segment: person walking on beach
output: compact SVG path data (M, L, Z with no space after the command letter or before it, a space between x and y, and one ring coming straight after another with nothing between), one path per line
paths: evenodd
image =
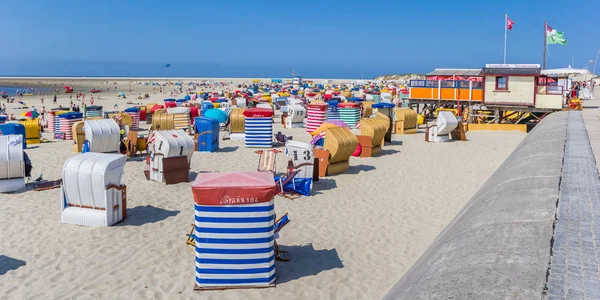
M42 109L40 111L40 124L42 124L42 127L46 126L45 121L45 115L46 113L45 106L42 106Z
M57 97L58 96L54 95L53 102L54 105L58 104L57 103Z

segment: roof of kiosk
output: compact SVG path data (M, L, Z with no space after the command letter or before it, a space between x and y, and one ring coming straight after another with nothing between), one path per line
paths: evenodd
M481 69L438 69L436 68L435 70L427 74L427 76L477 76L481 73Z
M480 75L484 76L489 75L520 75L539 76L541 73L541 68L539 64L487 64L485 68L482 69Z

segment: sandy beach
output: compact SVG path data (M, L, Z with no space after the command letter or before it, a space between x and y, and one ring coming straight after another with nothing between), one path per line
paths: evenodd
M194 205L189 182L171 185L146 180L143 173L144 163L139 160L127 161L123 182L128 188L128 218L113 227L93 228L62 224L60 218L60 193L58 189L39 192L31 191L0 195L0 242L0 254L11 258L11 264L20 266L6 271L0 266L0 296L7 299L345 299L379 299L398 281L448 223L527 134L515 131L480 131L467 133L468 142L426 143L423 130L414 135L393 135L393 143L385 145L381 154L371 158L351 158L349 172L321 179L314 186L314 195L291 201L277 196L274 209L278 215L288 212L292 222L281 231L280 247L290 252L291 262L276 262L277 288L194 292L194 249L184 243L193 221ZM59 90L57 104L68 107L70 103L69 94L62 93L62 85L74 85L75 93L85 92L87 101L90 88L111 89L94 95L95 103L110 111L116 103L121 110L131 106L126 102L142 103L161 102L170 96L170 87L163 93L154 93L153 88L123 80L106 83L100 79L56 80L27 79L10 81L23 86L56 86ZM258 159L255 149L245 148L243 142L221 141L221 149L214 153L194 152L191 165L192 179L199 172L255 171ZM60 179L64 160L73 155L71 140L32 146L26 150L33 163L32 177L40 175L49 180ZM274 130L294 136L294 140L309 142L311 137L301 128L285 129L276 123ZM52 108L52 94L46 94L43 105L38 94L21 99L29 106ZM285 172L286 157L278 154L278 171ZM17 103L9 103L8 110L16 114L22 112ZM151 95L149 99L134 99L139 93ZM121 91L128 95L127 99L116 98ZM249 82L249 80L227 79L228 82ZM44 133L44 137L52 141L50 133ZM10 80L0 79L0 86Z

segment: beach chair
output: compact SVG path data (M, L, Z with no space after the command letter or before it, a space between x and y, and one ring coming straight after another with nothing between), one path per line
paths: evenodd
M448 111L439 111L438 116L436 120L436 124L427 127L425 136L425 140L429 142L434 142L436 143L449 141L451 138L451 132L455 130L458 125L458 121L452 112Z
M275 176L274 178L276 182L277 186L280 191L278 191L278 195L280 195L290 200L293 200L301 197L302 195L296 192L295 187L295 177L299 172L299 170L295 169L282 176ZM285 188L291 182L294 189Z
M137 152L138 132L130 130L128 134L127 139L125 142L126 147L127 151L127 157L131 157L135 156Z
M277 219L274 225L274 233L277 238L278 236L278 232L291 221L290 220L288 214L289 213L285 213L281 218ZM279 261L290 261L290 259L287 251L280 250L276 241L274 241L274 250L276 255L275 259ZM195 225L191 223L191 229L189 233L190 234L186 234L186 245L196 247L195 238Z
M65 163L63 169L63 178L61 192L61 223L96 227L105 226L111 226L125 219L127 214L126 194L126 185L120 184L126 159L123 155L98 153L86 153L70 157Z
M276 154L282 152L279 150L274 149L272 150L259 150L255 152L260 155L259 160L257 171L262 172L272 172L274 175L276 172Z
M278 232L285 226L290 222L290 220L288 216L288 213L285 213L284 215L275 222L274 227L275 238L278 238ZM287 251L283 251L279 249L277 242L274 239L274 243L275 259L281 261L290 261L290 259Z
M185 236L187 236L186 245L189 245L194 247L196 246L195 239L195 234L194 236L195 230L195 225L193 224L191 224L191 228L190 233Z
M274 135L274 146L276 147L285 146L288 140L293 140L293 137L291 136L287 136L281 133L282 132L276 132L278 133Z

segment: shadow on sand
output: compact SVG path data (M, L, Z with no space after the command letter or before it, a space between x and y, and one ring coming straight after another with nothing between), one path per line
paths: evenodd
M287 251L291 261L285 262L276 262L277 272L277 277L276 284L282 284L297 279L308 276L313 276L325 271L331 270L344 267L335 249L331 249L315 250L311 243L307 245L295 246L289 246L279 245L280 249L284 251Z
M390 145L393 146L401 146L403 145L403 141L399 140L391 140L393 141L384 143L384 146Z
M190 171L189 180L190 183L193 183L198 175L198 174L205 173L212 173L209 171L201 171L197 172L193 171Z
M220 148L216 151L218 152L222 152L225 153L234 152L240 147L238 146L234 146L230 147L226 147Z
M9 257L4 255L0 255L0 275L5 275L8 271L15 270L21 267L26 265L25 261Z
M175 216L181 212L179 211L172 211L156 207L149 205L144 206L138 206L128 209L127 210L127 216L125 220L117 224L119 226L140 226L146 224L158 222L166 219L170 217Z
M357 165L353 166L350 166L349 170L348 171L343 173L344 174L357 174L361 172L368 172L376 169L376 167L369 165Z
M336 180L332 179L320 178L319 181L313 182L313 193L314 195L321 194L321 192L334 189L337 188Z
M382 156L389 155L397 153L400 153L400 151L393 149L384 149L382 150L381 150L379 154L376 155L378 156Z

